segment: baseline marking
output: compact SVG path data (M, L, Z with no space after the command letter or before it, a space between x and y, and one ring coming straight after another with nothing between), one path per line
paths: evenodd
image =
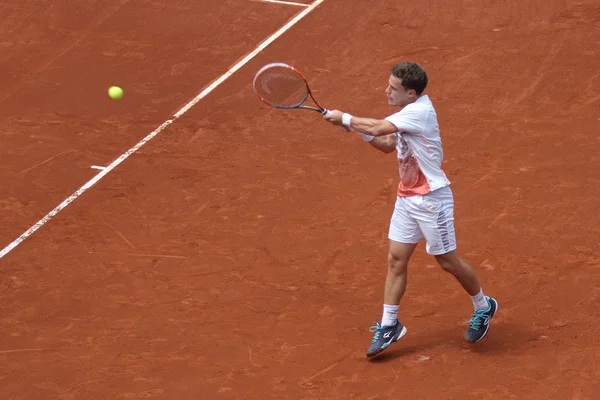
M51 211L16 239L0 251L0 260L60 212L94 185L126 159L137 151L171 124L183 115L193 107L200 101L268 46L317 7L326 0L315 0L312 4L293 18L273 34L257 46L252 52L247 55L224 74L213 82L169 119L164 122L135 145L120 156Z
M309 4L300 3L287 1L277 0L252 0L254 1L261 2L274 3L278 4L291 5L304 7L308 7L311 5Z

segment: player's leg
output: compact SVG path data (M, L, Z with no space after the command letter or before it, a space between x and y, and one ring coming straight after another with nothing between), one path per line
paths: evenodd
M367 351L367 356L371 357L383 351L391 344L405 335L407 330L397 319L399 304L406 288L408 262L422 236L416 221L410 217L405 208L405 200L398 197L390 223L389 238L388 267L384 290L384 300L382 320L370 329L374 334L371 344Z
M407 269L409 260L417 246L417 243L404 243L395 241L390 239L389 243L388 266L384 290L384 312L382 316L381 325L385 326L393 324L397 318L398 307L406 289L407 277Z
M460 258L456 250L456 241L454 225L454 205L452 191L448 188L444 188L423 197L419 211L414 214L427 242L426 250L429 254L434 255L438 263L444 271L452 274L470 296L474 307L474 313L466 333L466 339L470 342L478 342L486 336L489 328L489 322L496 312L498 305L495 299L485 296L473 268L466 262Z
M470 296L474 307L474 311L468 328L466 332L465 337L468 342L475 343L480 341L487 335L489 328L489 324L498 309L498 304L495 299L484 295L483 291L476 276L474 269L466 262L459 257L455 250L445 254L434 255L436 259L443 270L453 275Z
M447 253L441 254L433 254L441 268L455 277L468 294L473 297L478 295L481 291L481 287L475 272L471 266L459 257L456 250L452 250ZM474 304L475 307L481 306L481 304Z

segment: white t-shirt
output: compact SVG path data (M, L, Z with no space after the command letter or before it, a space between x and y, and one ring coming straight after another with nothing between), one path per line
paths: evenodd
M441 168L443 153L439 127L435 110L431 101L427 95L423 95L413 103L407 105L400 111L386 118L390 122L398 128L396 135L397 139L396 149L399 163L400 181L397 194L401 197L413 196L417 194L423 195L440 188L448 186L450 182Z

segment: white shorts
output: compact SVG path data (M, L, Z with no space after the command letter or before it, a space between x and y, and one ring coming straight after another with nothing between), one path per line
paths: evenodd
M425 237L426 243L426 252L432 255L440 255L456 250L456 241L454 225L454 205L453 194L450 187L446 186L425 195L416 195L409 197L397 197L393 214L391 219L388 238L397 242L415 244Z

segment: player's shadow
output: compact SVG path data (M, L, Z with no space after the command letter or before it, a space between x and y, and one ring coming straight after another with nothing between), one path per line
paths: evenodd
M467 351L484 354L501 354L518 350L526 353L529 343L538 340L542 334L541 331L525 330L523 325L501 322L497 322L490 329L489 333L481 342L473 344L465 342L464 336L466 328L455 327L437 331L430 331L420 336L412 330L412 336L408 335L381 353L369 359L370 362L385 362L417 355L425 356L440 351L455 351L462 352Z
M542 328L533 328L529 325L510 322L510 323L502 321L495 324L491 327L488 336L478 343L472 344L463 342L462 347L475 353L488 354L501 354L518 351L521 354L525 353L532 348L531 343L536 342L543 343L547 337L543 334L547 331ZM550 342L546 341L549 347L553 345Z

